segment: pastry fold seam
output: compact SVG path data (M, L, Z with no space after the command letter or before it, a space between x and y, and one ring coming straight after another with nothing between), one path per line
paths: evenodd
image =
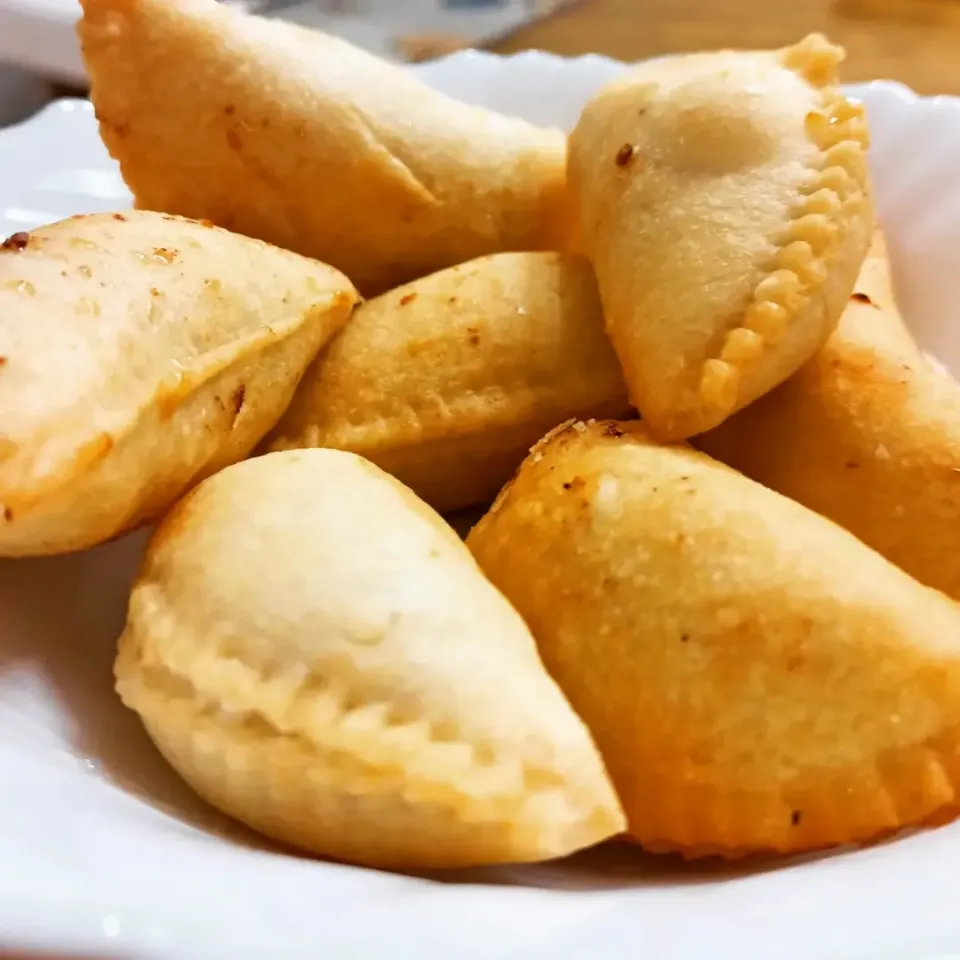
M960 784L960 772L950 758L956 754L960 730L955 728L900 747L889 748L856 772L855 783L871 787L864 794L865 808L852 815L841 813L835 798L844 792L844 786L823 788L820 798L802 789L803 800L791 801L789 784L775 802L771 796L765 803L744 793L726 797L722 804L715 795L709 817L715 837L735 836L747 810L747 818L765 823L766 841L747 845L719 840L708 844L678 840L685 830L676 810L697 809L697 802L674 793L674 809L649 810L636 834L643 847L653 853L674 852L689 860L716 857L733 860L768 851L787 856L810 847L807 826L812 805L815 834L823 831L825 822L838 834L812 847L834 846L838 844L873 842L956 809ZM699 809L697 829L704 831L704 810Z
M314 304L307 317L292 318L281 324L266 324L256 333L196 357L188 365L180 364L162 379L119 429L103 430L76 450L72 457L57 459L40 477L28 469L18 468L22 479L9 487L4 483L4 503L21 512L72 484L99 464L102 459L132 437L152 413L169 408L172 416L185 402L219 379L227 377L235 369L249 363L252 357L280 346L300 334L307 333L315 315L322 317L343 298L351 299L347 290L332 292L325 301ZM65 434L62 423L41 438L34 436L32 460L42 453L45 443L54 438L61 440ZM0 463L0 475L15 466L17 458L16 453ZM29 497L17 492L17 486L31 488Z
M333 681L322 692L307 689L318 680L315 674L302 679L288 695L282 711L289 716L299 705L313 700L313 708L321 710L327 704L333 705L333 722L287 722L248 702L240 709L226 708L216 693L202 691L190 677L172 670L168 664L138 664L117 683L123 700L149 718L177 704L197 718L217 714L217 726L244 735L269 732L279 738L292 738L306 745L328 765L336 766L338 754L364 770L363 792L370 793L370 774L381 776L383 791L394 790L398 773L403 775L402 793L411 802L418 802L418 795L456 805L465 819L491 820L491 813L505 822L516 820L517 809L531 808L531 821L541 815L534 811L536 797L547 794L563 798L570 824L582 819L584 810L597 811L599 806L572 782L546 767L537 767L521 760L514 767L497 759L494 746L438 736L436 723L424 718L398 723L391 719L391 702L377 699L358 701ZM429 761L412 764L402 748L408 744L430 752ZM386 730L404 731L406 736L391 744ZM349 729L350 720L363 714L364 728ZM492 761L486 764L478 756L487 751ZM242 661L234 661L247 670L260 673ZM371 757L371 745L380 749L380 756ZM484 789L470 791L482 780ZM465 776L464 761L473 774Z
M717 356L705 359L699 387L700 398L711 407L731 410L736 404L741 376L761 358L767 346L775 346L827 280L833 259L847 238L845 211L862 203L866 184L864 152L870 142L862 106L849 100L831 83L821 91L819 108L808 113L804 123L805 134L818 151L809 172L814 176L799 189L801 197L788 220L767 273L755 288L741 323L726 333ZM802 68L786 59L785 65L806 78Z
M355 120L363 133L377 149L382 150L387 157L398 167L408 182L412 193L416 195L419 200L430 206L436 207L441 205L441 201L412 168L409 163L398 156L396 152L389 148L375 130L362 111L354 103L346 104L347 111Z
M377 450L401 448L418 441L427 430L424 425L429 421L431 435L439 422L455 428L430 436L431 440L471 437L494 430L519 426L527 423L532 412L545 421L551 418L544 410L544 401L566 392L556 388L570 384L545 384L543 390L525 384L521 389L498 385L462 393L449 402L440 394L423 394L417 398L419 404L409 403L389 415L364 419L345 416L333 431L311 423L301 434L281 435L276 439L276 449L293 449L303 446L323 446L332 439L331 434L336 434L336 443L347 443L354 452L362 453L365 448L372 447ZM582 402L585 407L602 403L611 403L611 396ZM386 437L391 441L385 448L380 445ZM490 403L487 397L495 397L497 402ZM561 410L564 404L557 402L555 406ZM629 409L624 402L620 407L625 411ZM435 402L428 406L427 400Z

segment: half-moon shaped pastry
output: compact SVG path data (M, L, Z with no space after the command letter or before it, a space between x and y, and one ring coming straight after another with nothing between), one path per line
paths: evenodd
M258 18L217 0L84 0L79 32L102 136L140 206L209 219L223 226L327 262L345 271L367 296L470 258L503 250L566 249L575 217L565 188L565 135L461 103L431 89L407 72L335 38L276 19Z
M354 454L326 449L272 453L228 468L195 489L159 526L134 587L116 664L117 688L125 704L139 713L149 733L168 760L207 801L264 834L316 854L378 867L444 867L547 859L598 842L623 829L623 815L591 737L544 669L523 619L484 577L455 532L401 484Z
M284 411L300 378L320 347L348 318L357 296L346 276L324 265L206 224L157 213L129 212L75 217L31 232L15 234L0 246L0 557L56 553L86 548L130 529L162 513L193 483L248 454Z
M890 285L889 268L882 244L878 244L866 263L838 329L821 352L787 382L697 441L709 453L765 485L836 521L920 581L960 599L960 556L952 533L960 529L960 385L945 371L925 358L913 342L899 314Z
M584 247L596 270L608 328L621 361L632 399L655 436L677 440L707 430L785 379L816 352L836 326L868 247L873 223L865 157L868 135L861 107L843 97L834 72L843 52L815 35L792 47L770 52L728 52L675 56L630 70L588 103L570 139L569 175L578 206Z
M649 849L732 856L759 851L794 852L869 839L956 809L960 763L960 607L940 593L921 585L835 524L685 446L657 446L637 423L597 423L561 427L538 446L467 541L483 569L527 620L549 671L593 733L627 813L630 834Z
M631 411L617 358L604 331L602 311L591 266L583 258L553 253L506 253L483 258L437 273L366 302L310 368L272 437L272 448L329 447L351 450L380 465L441 511L490 502L535 442L557 424L571 418L627 416Z

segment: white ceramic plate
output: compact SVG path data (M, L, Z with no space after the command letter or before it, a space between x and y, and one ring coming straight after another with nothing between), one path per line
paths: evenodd
M70 950L92 956L184 960L259 958L412 958L416 960L649 958L653 960L940 960L960 957L960 823L871 848L748 870L689 867L612 846L556 864L434 877L406 877L300 859L267 847L205 807L172 775L112 692L111 665L128 584L144 538L141 534L79 556L0 563L0 948ZM922 343L960 374L960 333L953 332L960 301L960 99L919 99L898 84L879 83L855 88L868 107L874 137L873 166L881 215L890 236L902 304ZM0 135L0 226L11 232L74 213L125 207L130 199L100 144L89 104L64 100ZM599 57L565 60L535 53L506 59L466 53L420 68L425 79L460 97L545 122L572 124L585 97L622 67Z

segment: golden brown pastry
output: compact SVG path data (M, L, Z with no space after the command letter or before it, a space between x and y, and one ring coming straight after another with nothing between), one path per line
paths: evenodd
M835 524L684 445L659 447L636 422L565 425L541 442L467 541L484 571L528 621L546 665L594 735L624 806L632 835L649 849L732 856L757 851L794 852L872 838L939 813L954 814L960 773L960 607L936 591L922 586Z
M544 669L523 620L481 574L468 550L442 519L398 482L356 455L327 449L273 453L229 468L196 488L163 522L150 545L132 596L116 665L117 689L172 765L207 801L266 835L324 856L382 867L443 867L551 858L594 843L622 830L624 818L590 735Z
M697 441L703 449L760 482L836 521L917 579L960 599L960 557L950 532L960 528L960 385L944 370L921 355L902 322L890 286L888 264L881 246L868 260L838 329L821 352L786 383Z
M207 218L223 226L327 262L345 271L367 296L450 265L499 250L566 249L574 219L565 188L565 136L558 130L547 130L460 103L427 87L408 73L338 39L278 20L262 19L215 0L85 0L79 30L101 134L140 206Z
M595 267L609 331L623 366L631 397L652 431L662 439L684 438L708 429L785 379L816 352L836 326L866 252L873 226L865 157L868 136L861 106L846 99L837 85L836 69L843 52L815 35L794 46L767 52L725 52L677 56L639 66L603 90L587 105L570 139L569 178L578 203L584 247Z
M194 482L247 455L283 412L301 375L325 340L345 322L357 297L347 278L329 267L209 225L157 213L131 212L75 217L31 232L12 235L0 248L0 555L13 556L74 551L104 541L161 513Z
M273 449L320 446L347 449L367 457L402 481L437 509L450 510L491 501L529 449L547 430L572 416L627 416L631 411L618 361L606 335L593 272L584 258L553 253L505 253L482 258L435 274L368 301L310 368L272 439Z

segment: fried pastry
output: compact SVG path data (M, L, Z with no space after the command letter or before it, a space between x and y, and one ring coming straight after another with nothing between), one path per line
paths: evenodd
M816 352L836 326L868 248L873 223L865 157L868 135L861 106L846 99L837 85L836 68L843 52L815 35L794 46L775 51L695 54L660 59L629 71L589 102L570 138L569 177L578 204L583 245L596 270L608 328L622 364L632 400L653 433L663 439L680 439L705 431L784 380Z
M368 301L311 366L273 437L272 448L331 447L358 452L401 480L437 509L450 510L491 501L535 441L549 429L572 416L617 417L631 412L617 358L605 334L595 280L589 263L580 257L551 253L504 253L450 268Z
M837 522L920 581L960 599L960 559L948 531L960 528L960 385L945 370L927 360L912 341L897 310L890 284L888 263L881 247L868 258L855 292L837 330L820 353L787 382L697 441L703 449L749 476Z
M542 666L532 637L519 615L487 581L452 528L401 484L355 454L328 449L266 454L229 468L200 485L172 511L156 532L134 587L116 664L117 689L126 705L139 713L149 733L168 760L207 801L264 834L316 854L378 867L442 867L547 859L595 843L621 830L625 820L591 737Z
M190 485L250 452L283 413L298 381L324 341L347 320L357 296L346 277L327 266L202 223L156 213L130 212L75 217L28 233L16 233L0 246L0 556L58 553L93 546L150 519L170 506Z
M527 620L548 669L594 735L627 813L630 834L651 850L732 856L761 851L788 853L865 840L955 809L960 778L960 607L942 594L921 585L837 525L684 445L657 446L638 422L564 425L537 446L487 515L469 535L468 544L487 574Z
M445 267L498 250L567 249L574 220L565 185L565 137L560 130L548 130L464 104L432 90L408 72L330 36L282 21L256 17L216 0L84 0L79 31L102 137L140 206L199 217L329 263L345 271L367 296Z

